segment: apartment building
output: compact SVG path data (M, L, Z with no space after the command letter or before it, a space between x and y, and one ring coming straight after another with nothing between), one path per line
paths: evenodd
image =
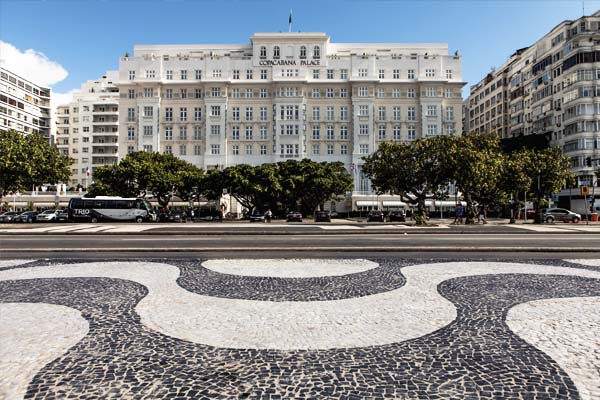
M42 87L18 75L18 71L10 71L4 68L0 68L0 131L6 131L13 129L24 134L39 133L50 141L51 139L51 123L50 100L51 92L50 88Z
M380 143L386 141L409 141L424 137L462 132L461 59L457 54L449 56L447 44L333 43L325 33L256 33L250 39L250 44L232 45L135 45L133 56L121 58L119 70L120 108L124 116L119 121L119 156L135 151L158 151L173 154L205 169L221 168L240 163L257 164L293 159L309 158L318 161L341 161L355 177L354 209L361 196L372 195L370 184L362 173L363 157L375 151Z
M503 138L531 135L542 135L550 145L562 147L565 155L571 159L571 164L579 185L598 185L593 172L600 163L600 103L600 10L591 15L574 20L563 21L543 37L530 46L515 52L506 63L488 75L479 83L471 87L471 93L466 103L468 109L470 130L481 132L496 132ZM586 165L586 158L595 159L592 166Z
M67 155L74 159L69 185L74 186L81 185L86 188L91 182L91 176L93 169L100 166L116 164L118 160L119 130L119 91L116 85L119 75L118 71L109 71L99 79L85 82L74 96L72 102L57 107L56 114L56 146L62 154Z

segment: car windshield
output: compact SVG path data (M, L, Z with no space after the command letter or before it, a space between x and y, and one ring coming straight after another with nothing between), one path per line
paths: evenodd
M50 214L54 214L56 212L53 210L48 210L46 211L45 211L42 213L46 215Z

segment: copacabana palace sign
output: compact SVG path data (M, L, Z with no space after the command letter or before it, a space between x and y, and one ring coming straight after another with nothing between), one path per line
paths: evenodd
M294 66L298 65L303 66L320 66L320 60L299 60L299 64L297 60L282 60L276 59L274 60L260 60L259 63L260 66Z

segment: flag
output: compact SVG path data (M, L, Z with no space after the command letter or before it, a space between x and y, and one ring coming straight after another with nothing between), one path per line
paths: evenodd
M292 24L292 10L290 10L289 19L289 24Z
M88 177L90 176L90 172L89 165L86 169L86 176Z

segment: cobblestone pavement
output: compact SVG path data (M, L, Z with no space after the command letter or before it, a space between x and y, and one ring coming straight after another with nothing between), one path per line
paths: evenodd
M599 399L600 374L600 260L579 260L514 263L376 259L345 262L321 260L139 260L132 262L81 262L70 260L4 262L0 267L0 397L52 399L161 398L333 398L488 399Z

